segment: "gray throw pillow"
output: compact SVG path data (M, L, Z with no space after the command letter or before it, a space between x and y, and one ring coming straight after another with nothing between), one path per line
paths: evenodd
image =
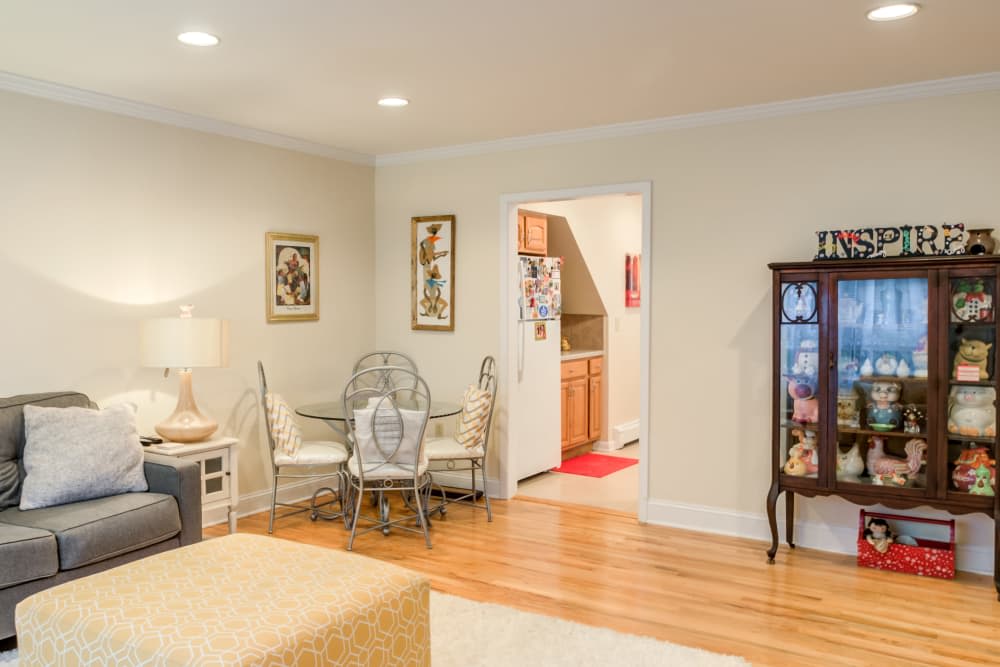
M133 406L121 404L98 410L77 407L55 408L24 405L25 443L22 459L26 475L23 481L19 509L27 510L131 492L147 491L148 487L144 472L143 452L136 429Z

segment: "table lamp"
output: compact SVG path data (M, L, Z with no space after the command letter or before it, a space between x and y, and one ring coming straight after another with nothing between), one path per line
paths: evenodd
M183 443L200 441L212 435L218 428L217 422L201 413L195 402L192 389L192 369L196 367L220 367L228 365L228 320L192 317L193 306L181 306L181 317L145 320L141 323L140 332L141 364L146 367L161 367L165 369L164 378L172 367L179 373L180 389L176 408L168 418L155 426L156 432L166 440Z

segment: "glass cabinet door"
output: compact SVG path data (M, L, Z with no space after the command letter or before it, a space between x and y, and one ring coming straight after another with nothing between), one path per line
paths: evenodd
M780 451L779 463L784 474L795 477L818 479L821 466L819 441L820 431L819 386L819 345L818 286L815 281L782 283L780 301L781 313L779 339L780 389L778 408Z
M928 337L929 281L924 277L842 280L836 282L837 341L836 346L836 476L838 484L856 484L915 489L927 488L929 375L934 363Z
M947 483L949 496L981 496L985 505L991 505L996 485L996 359L995 278L993 274L963 277L949 277L948 366L949 374L946 411L947 418L948 478Z

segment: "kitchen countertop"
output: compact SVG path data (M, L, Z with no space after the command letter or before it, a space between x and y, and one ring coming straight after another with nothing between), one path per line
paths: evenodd
M603 350L572 350L570 351L565 351L561 352L561 361L566 361L589 358L599 356L603 356Z

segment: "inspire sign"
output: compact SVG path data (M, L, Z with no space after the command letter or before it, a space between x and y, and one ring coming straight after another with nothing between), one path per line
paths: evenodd
M892 257L961 255L966 253L965 243L966 239L965 225L960 223L935 226L910 226L866 228L849 230L826 230L817 232L818 250L814 260L859 259Z

